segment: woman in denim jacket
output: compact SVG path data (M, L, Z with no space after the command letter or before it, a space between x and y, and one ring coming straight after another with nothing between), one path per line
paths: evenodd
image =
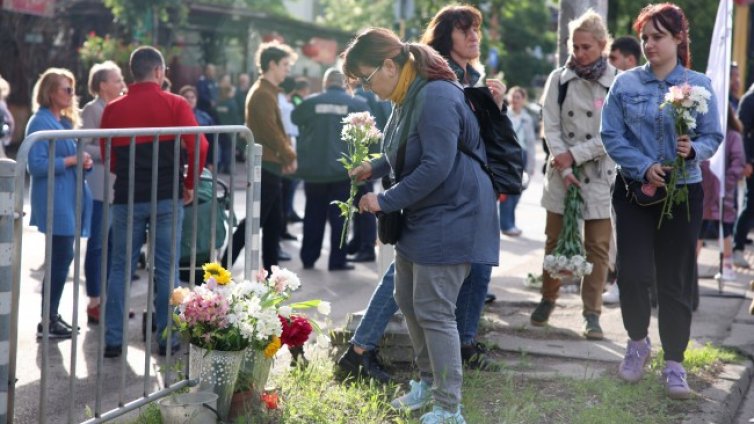
M707 114L696 115L697 128L691 135L676 134L672 109L659 107L670 87L686 83L712 91L708 77L690 70L688 22L682 10L674 4L664 3L645 7L635 21L634 28L640 36L647 64L622 73L616 79L603 108L601 133L606 150L620 168L612 200L616 215L618 284L624 325L629 337L626 353L619 369L619 377L631 383L640 380L651 355L651 344L647 336L650 319L650 304L648 289L655 279L658 288L659 330L666 366L663 371L668 395L675 399L687 399L691 394L682 363L689 339L692 311L692 284L695 278L695 247L701 224L703 195L699 163L711 157L723 139L713 94ZM670 171L663 163L674 160L677 154L686 159L687 178L679 180L678 185L687 185L690 216L687 220L685 203L673 206L673 218L664 220L658 230L662 204L641 207L629 198L631 186L644 185L646 192L664 186Z

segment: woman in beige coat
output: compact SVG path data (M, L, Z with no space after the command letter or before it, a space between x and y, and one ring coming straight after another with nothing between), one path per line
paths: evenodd
M615 177L615 164L605 153L599 130L602 105L617 71L607 62L609 35L600 15L590 10L569 24L570 35L568 44L570 55L565 66L552 72L547 81L544 92L543 121L545 137L552 159L547 163L543 195L541 204L547 210L545 255L550 254L555 248L562 227L565 195L569 185L577 185L583 198L584 240L587 261L593 264L592 273L584 277L581 287L585 337L589 339L603 339L603 334L599 322L602 304L601 296L608 269L608 253L611 234L610 210L611 206L611 186ZM542 301L530 316L532 325L546 325L558 296L560 281L543 272ZM573 172L578 166L578 178Z

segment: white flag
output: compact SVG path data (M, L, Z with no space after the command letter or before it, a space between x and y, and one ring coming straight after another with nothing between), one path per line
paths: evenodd
M732 0L721 0L719 5L712 38L706 74L711 80L712 88L716 96L720 124L723 134L726 134L728 106L731 48L732 14L733 7ZM715 154L710 160L710 169L720 182L718 195L721 199L725 193L725 141L723 141Z

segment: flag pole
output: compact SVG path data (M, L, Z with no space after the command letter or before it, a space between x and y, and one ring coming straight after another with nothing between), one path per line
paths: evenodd
M723 292L725 282L723 278L724 256L725 251L724 246L724 231L723 227L725 186L726 181L725 174L727 170L726 145L727 131L727 120L729 100L730 74L731 63L730 38L732 27L732 0L723 0L725 19L724 42L722 43L724 47L724 55L725 71L723 75L724 88L725 92L723 97L725 101L724 105L719 105L723 110L723 119L721 123L721 129L724 135L722 145L723 169L724 171L720 182L721 186L718 194L719 200L718 232L719 254L718 290L721 295Z

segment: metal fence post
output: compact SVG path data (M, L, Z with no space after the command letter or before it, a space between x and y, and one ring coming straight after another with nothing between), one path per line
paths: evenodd
M15 161L8 159L0 159L0 423L6 423L12 421L12 411L9 418L8 404L9 396L9 389L13 384L9 379L10 347L10 338L12 302L13 260L14 225Z

